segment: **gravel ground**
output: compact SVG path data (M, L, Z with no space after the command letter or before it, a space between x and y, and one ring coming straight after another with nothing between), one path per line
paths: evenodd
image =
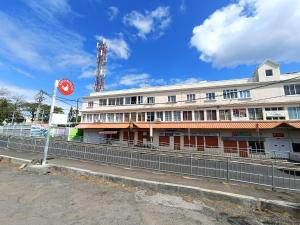
M212 224L254 225L263 224L299 224L295 220L284 215L276 215L269 212L261 212L222 202L210 201L189 196L181 196L173 194L151 192L90 178L75 176L70 176L66 174L41 174L31 173L19 169L9 164L0 163L0 224L7 225L41 225L45 224L66 225L88 225L92 224L115 225L125 225L146 224L152 225L203 224L207 225Z

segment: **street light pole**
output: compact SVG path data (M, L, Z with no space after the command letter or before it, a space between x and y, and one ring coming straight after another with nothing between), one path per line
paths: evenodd
M49 146L50 132L51 125L53 113L54 111L56 96L56 91L58 84L59 81L57 80L55 80L54 86L52 94L52 100L50 112L48 126L48 130L47 134L46 141L44 149L44 155L42 163L43 166L46 165L47 161L48 150Z

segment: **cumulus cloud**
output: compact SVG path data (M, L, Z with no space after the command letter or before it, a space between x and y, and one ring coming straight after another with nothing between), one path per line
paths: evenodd
M15 96L20 96L25 99L23 100L30 101L34 101L34 97L38 92L38 90L31 89L27 88L23 88L6 82L0 80L0 87L9 91L9 93Z
M159 7L152 11L145 11L145 13L144 14L137 11L133 11L123 17L123 23L129 26L131 26L137 29L138 31L137 35L142 38L145 39L147 38L147 35L152 34L158 37L164 34L164 30L170 25L171 21L170 13L169 11L169 7L167 7L159 6Z
M119 35L119 37L110 39L106 38L103 36L96 36L97 39L105 41L107 45L109 50L108 54L109 54L113 57L123 59L128 59L130 55L130 49L127 43L124 39L122 35Z
M109 21L113 21L118 15L119 14L119 10L118 8L114 6L110 6L108 9L107 13Z
M239 65L257 64L268 58L274 59L279 62L300 62L300 33L298 32L300 29L300 0L241 0L216 11L205 20L201 25L194 27L193 31L193 35L190 41L191 46L196 48L200 53L200 59L206 62L210 62L217 67L233 67Z

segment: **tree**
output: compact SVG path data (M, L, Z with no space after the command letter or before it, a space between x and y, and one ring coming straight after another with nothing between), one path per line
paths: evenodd
M38 106L38 103L34 103L26 102L23 104L23 110L29 113L31 121L32 123L35 119ZM41 118L41 114L39 117Z
M49 121L50 111L51 107L50 105L42 104L41 107L41 118L42 116L41 121L43 121L44 123L48 123ZM63 108L59 107L54 107L54 113L56 113L63 114L64 112Z

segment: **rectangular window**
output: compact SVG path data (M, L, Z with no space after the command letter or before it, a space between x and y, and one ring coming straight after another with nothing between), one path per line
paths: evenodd
M92 122L92 116L93 118L92 114L87 114L87 122L90 123Z
M123 103L124 99L122 98L116 98L116 105L123 105L124 101Z
M126 97L125 99L125 103L126 105L130 105L131 103L131 97Z
M116 99L114 98L109 98L109 105L115 105Z
M192 121L192 111L183 111L183 121Z
M176 96L168 96L168 102L171 103L176 103Z
M206 93L206 100L215 100L215 93Z
M203 121L204 119L204 111L202 110L198 110L200 111L194 111L195 116L195 120L198 121Z
M93 104L94 102L93 101L89 101L88 104L88 108L93 108Z
M116 113L116 122L123 122L123 113Z
M130 120L134 122L136 122L136 112L131 112L131 115Z
M285 120L285 115L284 108L282 107L267 107L269 108L265 108L266 114L266 120Z
M251 154L260 153L264 153L265 151L264 146L264 142L260 141L250 141L248 142L249 146L249 151Z
M155 104L155 97L147 97L147 104Z
M243 90L239 92L240 96L240 98L244 99L245 98L250 98L251 97L250 94L250 90Z
M226 90L223 90L223 98L226 99L234 99L238 98L238 93L237 89L230 89Z
M135 96L133 97L131 97L131 104L137 104L137 97Z
M222 109L224 110L219 110L219 119L222 120L231 120L231 110L229 109Z
M187 94L187 100L188 102L192 102L196 100L196 95L194 94Z
M129 122L130 114L128 113L124 113L124 122Z
M175 111L173 112L174 120L175 121L181 121L181 111Z
M165 114L165 121L172 121L172 112L170 111L166 111Z
M207 120L217 120L216 110L206 110L207 118Z
M114 114L112 113L108 113L107 116L107 122L114 122Z
M247 117L247 113L245 108L240 108L242 109L233 109L233 117L239 118L243 118Z
M289 85L284 85L284 89L285 95L299 95L300 93L300 84L291 84Z
M137 115L137 121L140 122L145 122L145 112L138 112Z
M262 108L249 108L248 110L249 116L249 120L263 120L263 112Z
M107 99L99 99L99 106L103 106L107 105Z
M271 69L267 69L269 70L265 70L266 77L267 76L273 76L273 70Z
M138 104L143 104L144 103L143 100L143 96L138 96Z
M288 107L288 111L289 119L300 119L300 107Z
M163 112L156 112L156 117L157 121L163 121Z
M101 113L100 116L100 122L106 122L106 114L105 113Z
M94 124L95 122L99 122L99 114L94 114L93 119Z
M148 122L153 121L154 121L155 116L154 112L147 112L147 120Z

